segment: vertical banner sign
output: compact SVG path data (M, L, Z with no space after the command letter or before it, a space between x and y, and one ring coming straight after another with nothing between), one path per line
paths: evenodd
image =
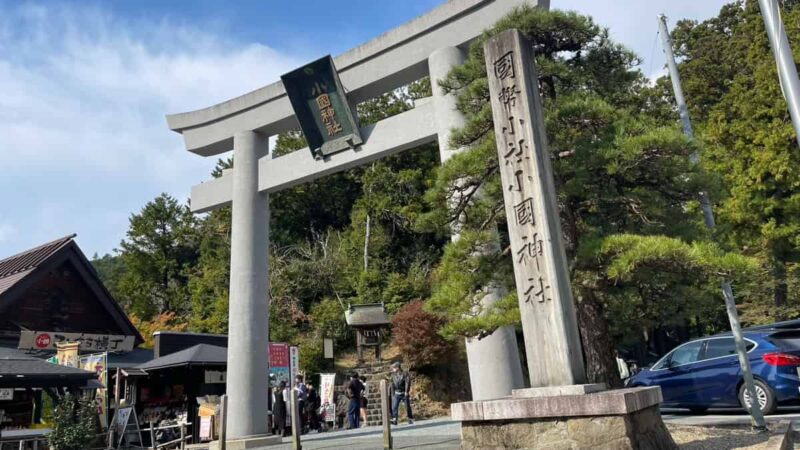
M290 349L290 375L293 384L296 377L299 373L299 348L296 346L292 346Z
M282 380L288 385L290 385L289 348L287 344L283 343L269 343L269 361L270 379L272 383L272 387L278 386Z
M515 277L531 383L532 387L558 386L584 383L585 378L581 347L562 238L554 183L538 85L538 79L530 44L518 31L512 29L499 34L486 42L484 47L499 162Z
M335 407L334 396L335 374L320 374L320 398L325 415L325 421L331 422L335 422Z
M97 389L95 400L97 404L99 418L101 427L106 429L107 425L107 353L99 353L80 357L80 368L87 371L96 372L98 381L104 386Z

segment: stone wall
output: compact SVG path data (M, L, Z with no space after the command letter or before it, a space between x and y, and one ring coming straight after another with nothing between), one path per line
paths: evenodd
M573 449L616 449L669 450L678 448L662 422L657 404L628 414L603 416L583 417L538 418L500 421L462 422L462 450L535 449L561 450Z

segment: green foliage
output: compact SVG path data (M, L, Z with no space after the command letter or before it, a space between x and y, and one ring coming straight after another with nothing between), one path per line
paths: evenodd
M800 294L788 286L797 284L797 268L800 261L800 170L800 155L785 101L781 92L775 65L757 1L735 1L722 8L718 16L702 22L680 21L673 33L678 52L683 59L679 67L698 135L707 144L702 158L704 166L721 179L721 190L716 195L719 236L727 247L758 258L768 273L762 277L762 289L749 291L745 303L745 317L747 321L761 322L797 316L800 304ZM800 1L782 2L782 15L790 42L800 42Z
M573 270L572 279L605 277L596 243L619 232L702 237L697 220L689 215L695 194L701 187L702 174L687 158L696 149L673 124L666 125L638 111L636 94L643 88L642 76L635 68L637 57L608 39L607 32L587 17L572 13L522 7L501 21L472 45L466 63L452 71L442 85L449 90L459 90L459 107L467 116L467 125L453 134L453 146L467 146L467 150L448 160L437 173L437 177L426 197L433 207L419 224L427 227L458 226L462 238L448 246L437 270L437 282L428 308L450 318L443 331L445 335L483 336L502 325L517 323L519 314L512 296L487 311L480 310L481 287L498 283L513 291L509 256L484 251L491 246L495 229L506 229L483 53L483 41L512 26L526 34L534 44L542 91L551 156L558 186L564 237ZM602 284L590 283L576 287L603 291ZM579 295L579 299L595 298L599 292L591 296Z
M187 288L188 278L187 270L195 264L198 256L195 220L187 206L179 204L177 200L166 194L162 194L146 204L138 214L133 214L130 218L130 226L125 239L120 244L120 256L125 266L125 271L119 283L118 299L130 311L146 320L159 313L170 312L187 313L190 309L190 296Z
M118 296L119 290L119 284L126 270L126 266L122 260L118 255L105 254L102 258L95 253L91 260L92 265L97 272L104 285L115 299L122 299Z
M323 343L322 339L311 336L303 339L298 343L300 351L300 366L306 374L311 374L322 373L329 369L329 365L324 358L323 347Z
M686 243L678 239L664 236L642 236L625 234L608 236L603 242L600 250L604 256L611 256L612 260L606 270L610 278L618 280L628 280L644 267L647 267L664 272L700 273L705 278L726 278L735 277L739 279L753 278L759 269L757 261L739 254L723 252L716 244L702 242Z
M481 301L486 294L485 290L490 286L513 284L513 275L510 261L497 252L489 251L496 245L493 233L464 229L457 241L446 246L440 265L436 269L433 293L426 306L427 309L449 319L441 329L441 334L450 340L458 336L472 337L477 336L482 337L492 333L499 326L519 321L516 301L504 301L493 304L488 310ZM502 322L503 318L509 322Z
M227 334L228 318L229 276L231 224L231 208L227 206L213 211L197 224L199 240L199 257L196 264L189 271L188 287L191 297L191 317L188 322L192 330L207 333ZM211 175L216 178L222 176L223 170L233 167L232 159L227 160L219 160Z
M312 306L310 314L317 339L326 337L334 339L334 343L337 348L346 347L353 344L349 341L353 335L346 323L344 313L344 306L335 299L325 298L318 303Z
M94 440L97 429L97 409L93 401L85 398L79 400L73 394L67 393L55 408L53 421L52 430L47 436L50 447L56 450L86 450Z

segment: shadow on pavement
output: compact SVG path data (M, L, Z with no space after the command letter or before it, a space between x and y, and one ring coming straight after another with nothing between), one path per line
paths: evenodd
M322 433L306 434L301 436L301 441L314 441L319 440L356 438L368 436L380 436L384 432L380 426L371 426L363 429L363 431L337 430ZM392 426L391 430L393 435L407 431L413 431L444 426L455 423L449 420L431 420L416 423L412 425L406 425ZM287 441L286 437L283 442L291 442L290 437Z

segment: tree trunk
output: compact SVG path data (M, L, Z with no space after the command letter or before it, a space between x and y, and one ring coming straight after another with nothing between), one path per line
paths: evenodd
M371 222L370 215L367 213L365 230L364 249L363 253L364 269L365 273L368 269L368 253L370 236L371 228Z
M604 316L602 304L596 299L593 291L589 289L581 289L576 306L576 311L584 355L585 369L588 383L604 383L610 388L616 388L622 385L615 358L614 347L610 338L608 324Z

